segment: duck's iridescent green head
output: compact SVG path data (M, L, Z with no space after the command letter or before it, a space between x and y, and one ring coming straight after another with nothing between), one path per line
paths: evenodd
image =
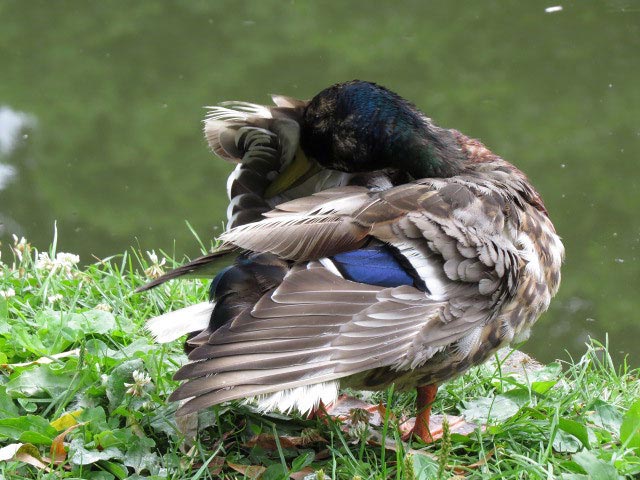
M312 99L304 111L300 140L302 149L308 157L313 158L325 167L351 172L363 172L389 168L405 171L415 178L434 177L447 177L459 173L464 159L459 145L452 131L436 126L412 104L389 90L373 83L356 80L334 85L322 91Z

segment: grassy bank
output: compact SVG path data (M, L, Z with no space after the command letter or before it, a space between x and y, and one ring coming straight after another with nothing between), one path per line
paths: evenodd
M363 412L353 411L348 427L331 421L308 420L293 416L257 414L250 405L234 404L212 409L178 423L173 416L176 406L165 401L176 384L171 376L185 359L178 341L168 346L155 345L143 328L145 318L204 299L207 284L195 281L175 282L144 294L131 294L134 288L173 264L153 255L128 253L79 269L77 256L55 252L38 253L22 240L16 239L13 257L0 263L0 478L81 478L105 480L131 478L262 478L267 479L376 478L421 479L436 478L617 479L640 475L640 373L624 365L614 366L604 345L587 345L584 356L543 366L513 356L482 366L441 387L433 412L462 417L481 426L467 436L449 432L433 445L401 443L397 424L412 414L414 394L389 391L366 397L371 404L381 402L391 407L380 410L383 424L377 427L361 421Z

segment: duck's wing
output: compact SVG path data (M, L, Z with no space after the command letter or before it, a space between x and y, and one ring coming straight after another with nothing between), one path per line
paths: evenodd
M178 371L177 379L189 380L172 395L172 399L190 399L180 410L185 413L224 401L329 381L384 366L397 370L407 370L423 364L436 353L451 346L461 355L477 346L480 336L478 332L492 317L496 304L503 302L512 292L519 263L511 245L499 239L505 220L501 202L465 185L450 189L446 184L429 182L412 184L375 194L358 187L335 189L281 205L264 220L230 230L222 236L227 243L258 252L268 252L297 262L278 287L265 293L252 308L247 308L213 332L200 339L200 344L190 355L191 362ZM364 281L357 269L340 274L346 256L372 240L385 242L424 283L424 289L407 284L387 287Z

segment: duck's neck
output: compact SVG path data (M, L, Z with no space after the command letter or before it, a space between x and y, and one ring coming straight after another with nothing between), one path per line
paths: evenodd
M440 177L440 178L449 177L459 174L463 170L466 157L454 131L438 127L426 119L422 128L407 129L404 134L399 134L398 140L391 142L390 148L395 150L394 155L400 168L408 172L415 178Z

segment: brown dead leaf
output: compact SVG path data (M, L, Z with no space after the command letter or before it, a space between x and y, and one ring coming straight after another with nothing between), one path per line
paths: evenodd
M32 444L14 443L16 444L10 444L0 449L0 461L16 460L33 466L39 469L48 472L52 471L48 464L41 459L38 449Z
M327 443L327 440L318 434L311 434L313 435L297 436L279 436L278 439L282 448L292 448L303 447L315 443ZM263 433L258 435L253 436L244 446L249 447L259 446L267 450L277 450L277 444L275 438L272 434Z
M216 477L219 476L219 475L223 468L225 463L225 458L223 457L217 457L217 456L213 458L209 464L208 468L211 475Z
M227 465L234 470L242 474L246 477L250 479L257 479L266 469L266 467L257 465L246 465L238 464L227 462Z
M72 431L80 426L85 424L86 422L81 423L77 423L67 428L66 430L55 437L50 448L50 455L52 462L57 465L64 462L66 460L67 452L64 446L64 441L66 436Z
M301 480L305 478L307 476L314 473L316 471L311 467L308 466L296 472L290 473L290 479L295 480Z
M368 423L375 426L380 426L384 421L386 411L384 406L380 404L375 405L347 395L341 394L335 402L325 408L325 413L336 419L343 420L351 420L354 412L363 411L367 412L369 415Z
M52 470L50 467L39 459L27 453L18 453L15 457L16 460L29 464L39 469L43 470L47 472L51 472Z
M331 453L328 449L324 449L318 452L317 452L314 458L314 461L318 461L325 460L331 457Z
M448 415L446 417L449 424L449 429L451 433L455 433L463 435L469 435L474 432L478 425L472 423L466 422L464 418L459 416ZM431 415L429 428L434 441L442 438L443 430L442 424L444 415ZM411 433L415 424L416 419L413 417L403 421L399 426L399 428L404 437L408 437ZM485 430L483 426L481 430Z

